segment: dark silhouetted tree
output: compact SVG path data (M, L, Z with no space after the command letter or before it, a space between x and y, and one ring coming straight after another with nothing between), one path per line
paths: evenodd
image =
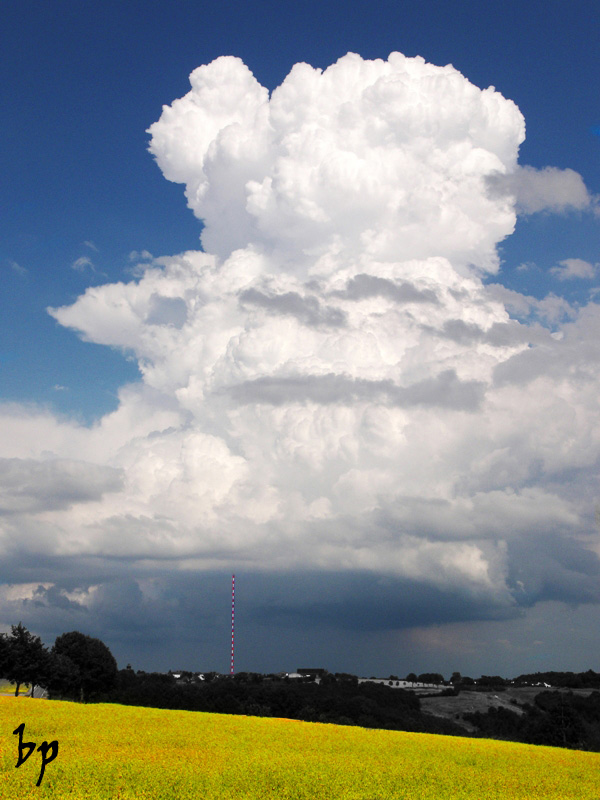
M81 694L81 676L79 668L68 656L56 652L53 650L49 653L50 659L49 677L46 685L49 692L52 697L75 697L79 698Z
M496 688L504 686L508 683L506 680L500 676L497 675L493 676L483 675L478 679L477 683L479 686L483 686Z
M436 673L423 673L418 675L418 681L423 683L432 684L442 684L444 681L443 675Z
M6 678L16 684L15 697L18 693L22 683L29 683L31 687L31 696L33 696L34 687L47 677L48 665L48 653L40 638L32 634L19 621L18 625L11 625L11 632L6 638L5 665L3 671Z
M117 671L117 664L109 649L101 640L74 631L60 635L52 648L53 659L61 656L69 660L71 664L64 660L57 662L63 679L59 680L58 673L54 682L54 691L64 696L80 700L84 702L110 690L116 685Z

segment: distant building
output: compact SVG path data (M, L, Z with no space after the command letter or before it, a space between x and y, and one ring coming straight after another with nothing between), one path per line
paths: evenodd
M425 683L416 681L414 682L405 680L395 679L361 678L358 678L358 683L370 683L388 686L392 688L412 691L418 694L432 693L441 692L447 688L446 685Z

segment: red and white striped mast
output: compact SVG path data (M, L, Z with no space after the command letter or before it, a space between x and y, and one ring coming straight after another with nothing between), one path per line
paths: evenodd
M235 576L233 573L232 578L232 586L231 595L232 599L231 612L231 651L230 674L233 675L234 673L234 629L235 607Z

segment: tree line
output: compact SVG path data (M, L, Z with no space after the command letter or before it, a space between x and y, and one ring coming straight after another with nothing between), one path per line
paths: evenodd
M116 686L117 674L117 664L108 647L100 640L75 631L60 635L50 650L43 644L39 636L35 636L20 622L11 626L10 634L0 634L0 676L15 684L15 697L23 684L29 684L31 688L30 696L34 695L35 686L43 686L53 696L85 702L99 698Z
M178 679L173 674L149 673L127 669L119 671L116 688L110 692L110 701L120 704L182 710L281 718L383 729L453 735L464 735L466 731L451 721L423 713L419 699L414 692L377 683L361 682L353 675L323 672L318 682L311 677L291 679L281 675L240 672L232 676L206 672L201 680L194 673L178 673Z

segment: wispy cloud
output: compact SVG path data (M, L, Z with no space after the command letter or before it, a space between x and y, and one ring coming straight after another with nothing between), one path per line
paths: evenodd
M76 271L82 273L89 271L95 272L96 271L93 263L89 256L81 256L74 261L71 265L71 268Z
M71 263L71 269L83 275L89 273L103 277L108 277L104 271L98 269L90 257L84 254Z
M592 279L596 277L599 264L594 264L578 258L570 258L559 262L559 265L551 268L550 272L556 276L561 281L573 279Z
M140 251L134 250L129 253L128 258L130 262L149 261L153 261L153 255L149 251L145 250Z
M6 262L9 268L16 274L23 278L28 276L29 272L26 268L22 266L12 259L8 259Z

